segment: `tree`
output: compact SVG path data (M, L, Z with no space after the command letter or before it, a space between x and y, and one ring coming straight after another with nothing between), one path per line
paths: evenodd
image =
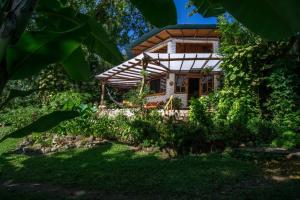
M101 57L105 60L112 63L118 63L122 60L122 56L117 47L106 32L104 28L93 18L83 12L78 12L70 7L65 6L71 4L75 1L68 2L65 0L53 0L50 2L46 0L3 0L0 5L0 20L1 24L0 31L0 96L9 79L23 79L32 76L50 64L55 63L60 63L71 78L77 80L88 80L90 73L89 65L85 57L86 55L84 49L88 49ZM139 1L131 0L133 4L144 13L146 18L155 25L160 26L171 24L176 22L176 10L172 0L152 0L154 1L143 0ZM75 117L79 114L75 112L56 112L43 117L31 125L12 134L12 136L17 136L34 131L46 130L40 126L48 124L47 129L55 125L61 121ZM7 100L27 94L27 91L11 91L10 95ZM24 32L30 20L34 21L39 29L32 31L28 30ZM149 12L150 8L159 13L163 20Z
M5 0L1 5L1 20L2 24L0 33L1 45L0 50L1 70L1 76L0 91L1 93L6 83L10 79L21 79L33 75L49 64L58 62L62 63L65 69L72 78L80 80L86 80L89 75L89 68L84 58L84 53L82 49L82 45L94 51L104 59L112 63L117 63L122 60L122 56L101 25L94 19L88 15L66 7L67 1L63 0L54 0L50 2L45 0L24 0L26 1L15 0L11 1ZM156 8L154 12L161 12L161 16L166 20L159 20L149 13L149 1L138 1L132 0L133 5L137 6L141 11L145 13L145 17L156 25L161 26L176 22L176 10L172 0L157 1L151 1L152 9ZM34 21L41 26L44 25L43 29L36 31L27 31L23 34L26 27L36 6L37 6ZM165 9L171 12L162 12Z

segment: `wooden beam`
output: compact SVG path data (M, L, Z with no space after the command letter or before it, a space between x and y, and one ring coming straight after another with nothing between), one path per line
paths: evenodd
M112 81L114 82L110 81L106 83L120 83L120 84L124 83L125 84L130 83L135 84L140 82L134 81Z
M200 70L202 70L209 61L212 56L212 53L209 57L204 63L201 67Z
M105 82L101 82L101 95L100 104L102 108L104 106L104 102L105 88Z
M185 56L185 53L183 56L183 59L180 66L179 73L181 71L183 64Z
M147 73L148 71L148 76L152 77L156 75L154 74L161 74L158 72L149 71L149 69L146 69ZM134 69L135 69L139 70L137 68L133 68L131 69L127 69L126 72L129 72L127 71L131 72L135 72L139 74L140 76L141 74L141 70L139 71L134 71Z
M119 81L115 80L116 81L111 81L111 80L106 83L139 83L140 81L141 80L136 81L132 81L126 80L122 81L124 80L120 81L122 80Z
M152 60L148 62L150 63L164 69L165 71L169 71L169 68L164 66L165 65L160 64L157 60Z
M184 59L182 58L169 58L171 59L166 58L166 59L164 58L159 60L162 61L180 61ZM210 58L185 58L184 60L188 61L193 60L207 60ZM222 58L217 57L213 57L209 60L221 60ZM153 61L155 59L149 59L151 60L147 60L149 61Z
M141 87L139 93L140 98L144 90L146 82L146 74L143 73L142 75L143 75L141 83ZM146 70L148 63L147 61L143 61L142 63L143 71L147 71Z
M140 81L141 80L137 81L128 81L130 80L124 81L119 81L115 80L117 81L109 81L106 83L139 83Z
M132 64L137 64L135 63L130 61L127 63ZM138 61L141 62L141 60ZM125 66L124 64L123 66Z
M143 41L149 43L153 45L159 44L154 42L153 42L149 40L145 40L147 41Z
M167 71L169 71L169 69L165 66L160 63L159 54L158 55L158 59L154 59L150 57L150 56L145 53L144 54L144 58L145 56L147 61L148 61L152 60L150 61L155 63L153 64L156 65L166 70Z
M141 76L141 74L137 72L132 71L129 69L125 70L127 71L120 72L122 73L120 74L125 73L133 75L137 75Z
M136 65L128 66L120 71L120 72L117 72L112 74L108 77L106 78L108 79L112 77L113 76L117 75L119 73L126 70L127 69L131 68L139 64L139 61L138 63L134 64Z
M154 70L166 72L165 70L159 68L155 68L150 66L147 66L147 69L153 69ZM135 60L139 60L141 59L137 59ZM155 65L156 65L156 64L155 63Z
M131 79L127 78L110 78L109 81L119 80L123 80L121 81L125 80L126 82L126 80L131 81L139 81L142 79L140 78L129 78Z
M149 48L149 46L146 46L141 44L139 45L138 45L134 48L139 47L141 47L145 49L145 48ZM140 49L139 48L139 50L140 50Z
M193 71L192 70L195 64L196 60L196 59L193 61L193 62L191 67L189 71ZM198 53L197 55L196 53L196 58L197 58Z
M151 67L148 66L147 69L147 71L155 73L163 73L167 72L167 71L155 68ZM140 67L138 68L133 68L136 69L140 69ZM157 71L154 71L155 70Z
M184 36L184 34L182 29L180 29L181 35L183 38Z
M219 60L213 67L212 69L214 69L218 64L219 66L219 63L223 60Z
M165 30L167 34L171 37L173 37L173 35L167 30Z
M159 39L160 41L164 41L164 39L163 39L159 36L158 35L154 35L154 37Z
M127 74L127 72L123 71L125 72L121 72L120 74L117 75L128 77L137 78L142 78L142 76L140 75L131 74Z
M124 79L139 78L141 77L132 76L128 76L119 74L115 74L115 75L112 76L114 77L118 77ZM108 78L107 80L111 78L112 77ZM130 78L130 77L131 77L132 78Z
M194 36L194 38L196 38L198 34L199 30L200 29L196 29Z
M114 87L123 88L128 88L137 86L137 84L108 84Z

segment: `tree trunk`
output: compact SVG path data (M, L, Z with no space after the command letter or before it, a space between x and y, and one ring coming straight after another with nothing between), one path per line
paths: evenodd
M146 81L146 70L148 63L146 61L142 61L142 68L143 66L142 71L142 76L141 87L139 93L140 98L142 98L143 92L145 87Z
M4 59L3 58L0 64L0 97L1 95L3 90L8 80L8 74L6 66L6 60Z
M9 76L6 61L6 56L7 48L9 44L15 44L19 39L21 35L24 31L31 17L38 0L10 0L9 5L5 13L0 13L4 18L3 22L0 26L0 96L6 84L9 79Z

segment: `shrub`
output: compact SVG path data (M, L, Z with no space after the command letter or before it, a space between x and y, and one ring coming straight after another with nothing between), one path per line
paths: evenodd
M210 148L209 141L208 143L207 136L207 129L204 127L194 125L182 124L178 124L173 127L173 130L176 134L174 138L175 139L174 144L175 144L175 148L179 154L198 153L209 152Z
M211 115L209 112L209 110L208 97L203 96L198 99L193 99L190 101L190 105L189 118L190 122L200 125L208 127L212 127L213 123L212 120Z
M247 130L251 135L251 140L257 145L261 145L270 144L272 140L276 137L278 131L277 127L275 127L273 123L265 119L260 118L256 117L249 120L247 124Z
M6 111L2 114L0 116L0 120L2 125L6 126L10 126L11 128L16 129L21 128L28 125L36 120L43 115L47 113L47 111L45 107L38 107L32 106L29 106L25 107L19 107L15 109L11 109Z
M183 106L182 101L180 98L176 97L174 98L172 104L173 102L173 109L176 110L180 110L182 107Z
M299 142L300 140L299 134L296 133L292 131L286 131L282 133L277 137L277 138L272 141L271 146L274 147L282 147L289 148L287 149L293 148L300 144Z
M56 94L51 96L50 99L49 108L53 110L74 110L79 109L82 104L86 104L90 101L91 97L91 95L87 93L80 93L71 91L67 91L65 92L58 93Z

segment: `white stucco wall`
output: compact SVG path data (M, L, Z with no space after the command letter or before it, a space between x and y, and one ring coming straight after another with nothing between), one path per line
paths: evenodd
M166 81L166 91L164 95L155 95L147 97L147 101L150 102L162 102L160 101L166 102L171 95L174 97L180 98L182 100L183 108L187 108L188 106L188 100L187 102L188 95L186 94L175 94L175 90L174 92L175 86L175 74L170 72L169 76ZM184 40L176 38L172 38L167 41L167 52L170 53L176 53L176 42L183 42ZM219 44L219 40L217 39L208 39L204 40L197 40L193 41L187 40L190 42L204 43L211 42L213 45L213 51L214 53L218 52ZM214 76L214 89L218 89L219 87L219 75L215 75L217 76ZM169 82L173 82L172 86Z
M151 96L147 97L147 101L150 102L158 102L162 101L166 102L171 95L173 95L173 97L177 97L181 99L183 104L183 107L186 108L187 106L187 94L175 94L174 92L175 86L175 75L174 73L170 73L169 76L166 81L166 90L165 95ZM173 82L172 86L171 84L170 86L170 82Z
M164 95L159 95L155 96L155 95L147 97L147 101L150 102L162 102L160 101L166 102L171 95L174 97L180 98L182 100L183 108L187 108L188 106L187 94L175 94L175 90L174 92L175 86L175 75L174 73L170 73L169 76L166 81L166 91ZM219 89L220 85L220 80L219 82L220 75L214 75L214 88L215 90ZM171 86L170 83L172 80L173 84Z

